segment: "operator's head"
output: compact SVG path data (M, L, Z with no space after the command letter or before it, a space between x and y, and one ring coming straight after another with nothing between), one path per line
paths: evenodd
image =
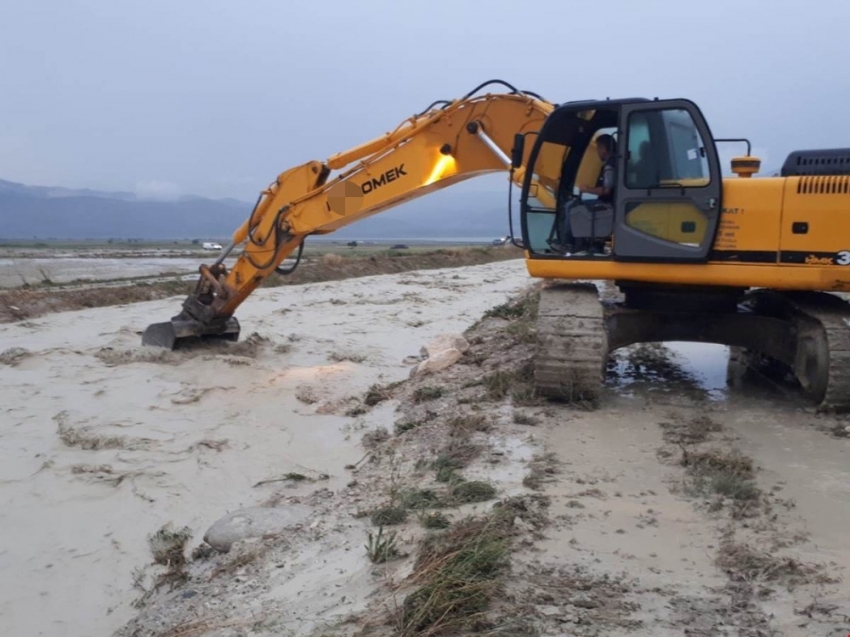
M610 134L603 134L596 138L596 145L599 156L603 161L607 160L615 151L615 140Z

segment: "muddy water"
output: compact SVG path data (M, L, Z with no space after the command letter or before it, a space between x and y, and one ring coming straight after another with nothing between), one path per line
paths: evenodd
M26 283L31 285L43 283L47 281L58 284L80 281L85 282L153 276L169 273L190 273L197 272L199 264L206 261L197 258L137 257L117 258L51 258L18 259L8 258L0 259L0 288L18 287ZM215 254L207 261L214 260Z
M213 352L181 358L140 355L140 332L149 324L174 315L176 299L52 315L28 322L0 326L0 351L19 346L31 353L15 366L0 365L0 623L2 635L109 635L133 615L133 571L151 562L146 537L167 522L192 528L194 547L211 524L231 510L265 501L269 489L254 484L293 472L330 478L304 486L308 489L343 487L348 479L344 466L361 459L361 433L334 403L363 394L372 383L405 379L411 368L402 362L436 334L461 331L529 281L522 261L429 271L257 291L239 312L245 342L254 331L271 341L239 356ZM305 596L326 598L331 589L305 590ZM321 402L307 405L297 398L311 392ZM336 586L326 577L315 585Z

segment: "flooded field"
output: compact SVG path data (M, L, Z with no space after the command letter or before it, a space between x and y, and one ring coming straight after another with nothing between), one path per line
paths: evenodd
M0 288L12 288L24 285L38 285L47 283L58 284L79 283L159 276L169 274L191 274L197 272L199 264L204 262L197 258L173 257L138 257L112 258L60 257L43 258L0 258ZM214 256L206 260L214 260Z

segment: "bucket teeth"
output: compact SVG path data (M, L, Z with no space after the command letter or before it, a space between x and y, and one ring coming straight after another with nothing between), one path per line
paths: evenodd
M207 325L194 320L176 318L167 322L150 324L142 335L142 345L165 348L171 350L179 349L188 344L210 339L237 341L239 336L240 328L239 324L234 316L224 321L211 325Z

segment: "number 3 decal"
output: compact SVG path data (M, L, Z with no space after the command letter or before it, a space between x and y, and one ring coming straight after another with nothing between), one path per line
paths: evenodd
M850 251L839 251L836 256L836 264L844 266L850 265Z

